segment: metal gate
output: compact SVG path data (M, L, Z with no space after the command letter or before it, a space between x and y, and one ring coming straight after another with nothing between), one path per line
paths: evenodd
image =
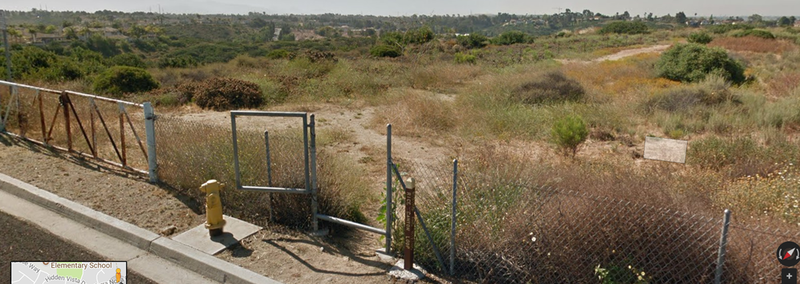
M391 246L391 220L388 220L386 230L323 214L318 213L318 191L317 176L315 115L302 112L280 112L258 111L230 111L231 119L235 177L235 186L239 190L255 191L269 193L283 193L306 194L311 196L312 230L315 232L319 231L318 219L355 228L386 236L386 252L390 252ZM248 185L242 185L242 174L240 170L239 149L239 141L237 137L237 117L272 117L295 118L301 119L303 135L303 153L304 161L303 166L305 182L304 188L281 187L272 186L270 154L270 138L269 131L264 131L264 142L266 146L266 154L268 182L268 186ZM391 208L391 184L389 184L387 199L388 208ZM388 178L391 179L391 173L387 172Z
M0 109L0 131L28 142L77 155L133 172L150 176L151 182L156 182L156 167L154 125L155 115L150 103L140 104L98 96L71 91L59 91L0 80ZM129 108L135 108L136 112L129 112Z

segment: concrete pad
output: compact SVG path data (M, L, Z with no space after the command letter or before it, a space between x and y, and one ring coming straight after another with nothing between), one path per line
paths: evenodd
M404 270L404 260L400 259L390 270L388 274L392 277L406 281L415 282L425 278L426 271L420 266L415 263L411 270Z
M647 159L671 162L680 163L685 163L688 141L653 137L646 137L644 152L644 158Z
M213 255L218 253L231 246L236 244L242 239L254 234L263 228L223 214L223 218L226 222L222 235L214 237L210 237L208 229L202 224L183 233L172 238L174 240L208 254Z

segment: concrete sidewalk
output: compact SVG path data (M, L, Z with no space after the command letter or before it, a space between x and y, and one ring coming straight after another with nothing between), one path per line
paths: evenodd
M18 218L31 222L62 238L82 246L112 261L128 261L128 268L158 283L279 283L269 278L199 251L170 239L151 232L58 196L0 173L0 210Z

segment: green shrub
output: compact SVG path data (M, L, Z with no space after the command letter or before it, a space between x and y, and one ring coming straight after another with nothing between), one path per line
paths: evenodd
M561 72L550 72L545 74L536 80L524 84L515 89L511 96L512 101L527 104L552 103L570 101L577 101L583 98L585 91L583 87L575 80L568 78Z
M125 54L120 54L110 58L111 65L121 66L125 66L141 68L147 68L147 64L138 56L134 54L130 53L123 53Z
M159 87L158 82L145 70L140 68L124 66L116 66L108 69L97 76L94 85L94 90L97 92L112 94L118 96L127 93L133 93L150 91Z
M688 42L693 43L702 44L706 44L710 43L713 39L709 34L702 32L698 33L694 33L690 34L687 38Z
M626 21L618 21L616 22L612 22L606 25L600 29L599 33L602 34L614 33L619 34L644 34L649 33L649 28L643 23L639 21L628 22Z
M469 49L477 48L481 48L487 45L488 38L482 34L477 32L464 36L457 36L457 43L462 46Z
M220 111L238 108L252 108L260 106L264 103L264 97L258 85L254 83L237 79L216 77L197 84L200 84L194 88L192 96L196 104L203 108Z
M588 135L588 130L585 123L581 117L574 115L569 115L555 122L551 131L551 135L556 145L560 147L565 154L571 152L573 157L576 155L579 145L587 139Z
M417 29L411 29L406 32L403 38L406 44L423 44L433 40L434 36L433 31L429 27L425 26Z
M370 54L376 57L398 57L402 55L402 51L401 51L400 47L392 45L381 44L373 46L370 50Z
M474 64L476 61L476 56L474 55L459 52L455 54L455 58L454 59L455 63L465 63Z
M493 43L500 45L509 45L521 43L533 43L533 38L524 33L520 31L506 31L501 34L494 39Z
M678 44L663 53L656 66L659 76L672 80L687 82L696 82L702 80L709 74L715 74L720 76L727 80L738 84L745 81L744 68L740 63L728 56L725 50L718 48L711 48L698 44L691 43L689 44Z
M164 68L182 68L195 67L199 63L190 56L185 56L167 57L161 58L158 63L158 67L163 69Z
M277 49L269 52L266 56L267 58L272 59L290 58L290 54L287 50L283 49Z
M755 29L747 29L749 30L745 30L738 32L737 32L732 36L739 37L752 36L761 38L766 39L775 39L775 36L770 32L765 30Z

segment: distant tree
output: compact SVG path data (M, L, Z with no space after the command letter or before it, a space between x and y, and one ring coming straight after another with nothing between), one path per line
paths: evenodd
M434 33L429 27L425 26L417 29L411 29L407 31L403 37L403 41L408 44L421 44L426 43L434 39Z
M778 25L782 27L785 27L790 26L794 24L790 19L785 16L782 16L778 21Z
M131 36L137 39L138 39L147 34L147 32L145 28L139 25L133 24L127 33Z
M677 23L682 25L687 23L687 18L684 12L678 12L675 17L676 24Z
M759 14L754 14L748 17L748 21L754 23L759 23L763 21L763 20L762 16L758 15Z
M528 43L534 41L531 37L524 33L520 31L506 31L501 34L494 39L494 44L505 45L510 45L520 43Z
M257 29L265 27L268 23L264 20L260 18L255 18L255 19L249 22L248 25L249 26L253 28Z
M457 43L469 49L476 48L481 48L486 46L488 38L480 33L476 32L466 36L461 36L457 37Z
M52 34L56 32L57 28L53 25L48 25L45 29L45 33L50 34Z

